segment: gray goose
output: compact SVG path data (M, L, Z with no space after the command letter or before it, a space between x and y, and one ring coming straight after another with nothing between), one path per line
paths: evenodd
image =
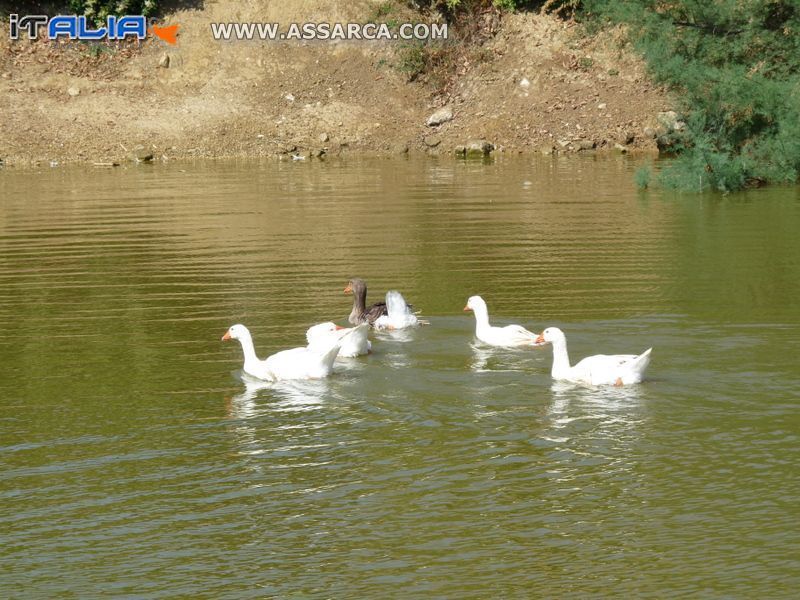
M358 325L364 323L368 323L373 326L375 321L382 316L388 315L387 307L385 302L379 302L372 305L367 309L366 305L367 285L361 278L352 278L344 290L346 294L353 294L353 308L348 318L349 322L354 325Z

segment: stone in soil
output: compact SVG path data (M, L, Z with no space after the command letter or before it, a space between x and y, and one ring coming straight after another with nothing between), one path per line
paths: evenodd
M427 126L437 126L453 119L453 111L449 107L445 107L438 110L429 116L426 122Z

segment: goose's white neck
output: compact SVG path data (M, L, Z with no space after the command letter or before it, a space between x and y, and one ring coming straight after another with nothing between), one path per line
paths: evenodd
M565 378L570 374L571 368L567 348L566 338L562 337L552 340L553 358L553 362L551 372L551 376L555 379Z
M244 371L248 372L252 372L256 365L260 362L256 355L252 339L250 335L243 335L238 338L242 348L244 356Z
M488 314L488 310L486 306L480 306L480 305L473 308L473 312L476 320L476 332L490 328L489 318Z

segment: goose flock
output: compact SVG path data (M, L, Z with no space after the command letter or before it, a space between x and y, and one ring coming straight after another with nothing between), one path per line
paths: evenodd
M383 302L377 302L368 307L366 303L367 287L363 279L355 278L349 281L344 292L353 295L353 307L347 321L354 327L343 327L331 322L320 323L309 328L306 333L308 345L278 352L263 360L257 357L250 332L243 324L234 324L222 337L222 341L234 339L240 342L244 357L243 371L249 376L266 381L325 378L331 374L336 357L353 358L370 352L372 345L368 338L370 330L400 330L430 323L420 319L399 291L388 291ZM475 317L475 337L481 342L491 346L511 348L533 347L551 344L553 350L552 379L591 385L627 385L641 382L649 364L652 347L638 355L595 355L586 357L572 367L569 358L565 333L557 327L548 327L538 335L517 324L500 327L490 325L487 304L480 295L468 298L464 311L472 311Z

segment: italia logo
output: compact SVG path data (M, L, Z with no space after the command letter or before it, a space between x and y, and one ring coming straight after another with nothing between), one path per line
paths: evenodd
M19 39L21 31L26 31L29 39L38 39L40 29L44 29L48 39L55 40L60 37L72 40L97 41L104 39L119 40L127 38L144 39L147 34L147 21L143 15L108 16L104 26L93 28L88 24L85 15L59 15L51 18L45 15L26 15L10 14L9 19L9 33L12 40ZM162 27L154 25L150 27L150 33L171 45L176 45L178 24Z

